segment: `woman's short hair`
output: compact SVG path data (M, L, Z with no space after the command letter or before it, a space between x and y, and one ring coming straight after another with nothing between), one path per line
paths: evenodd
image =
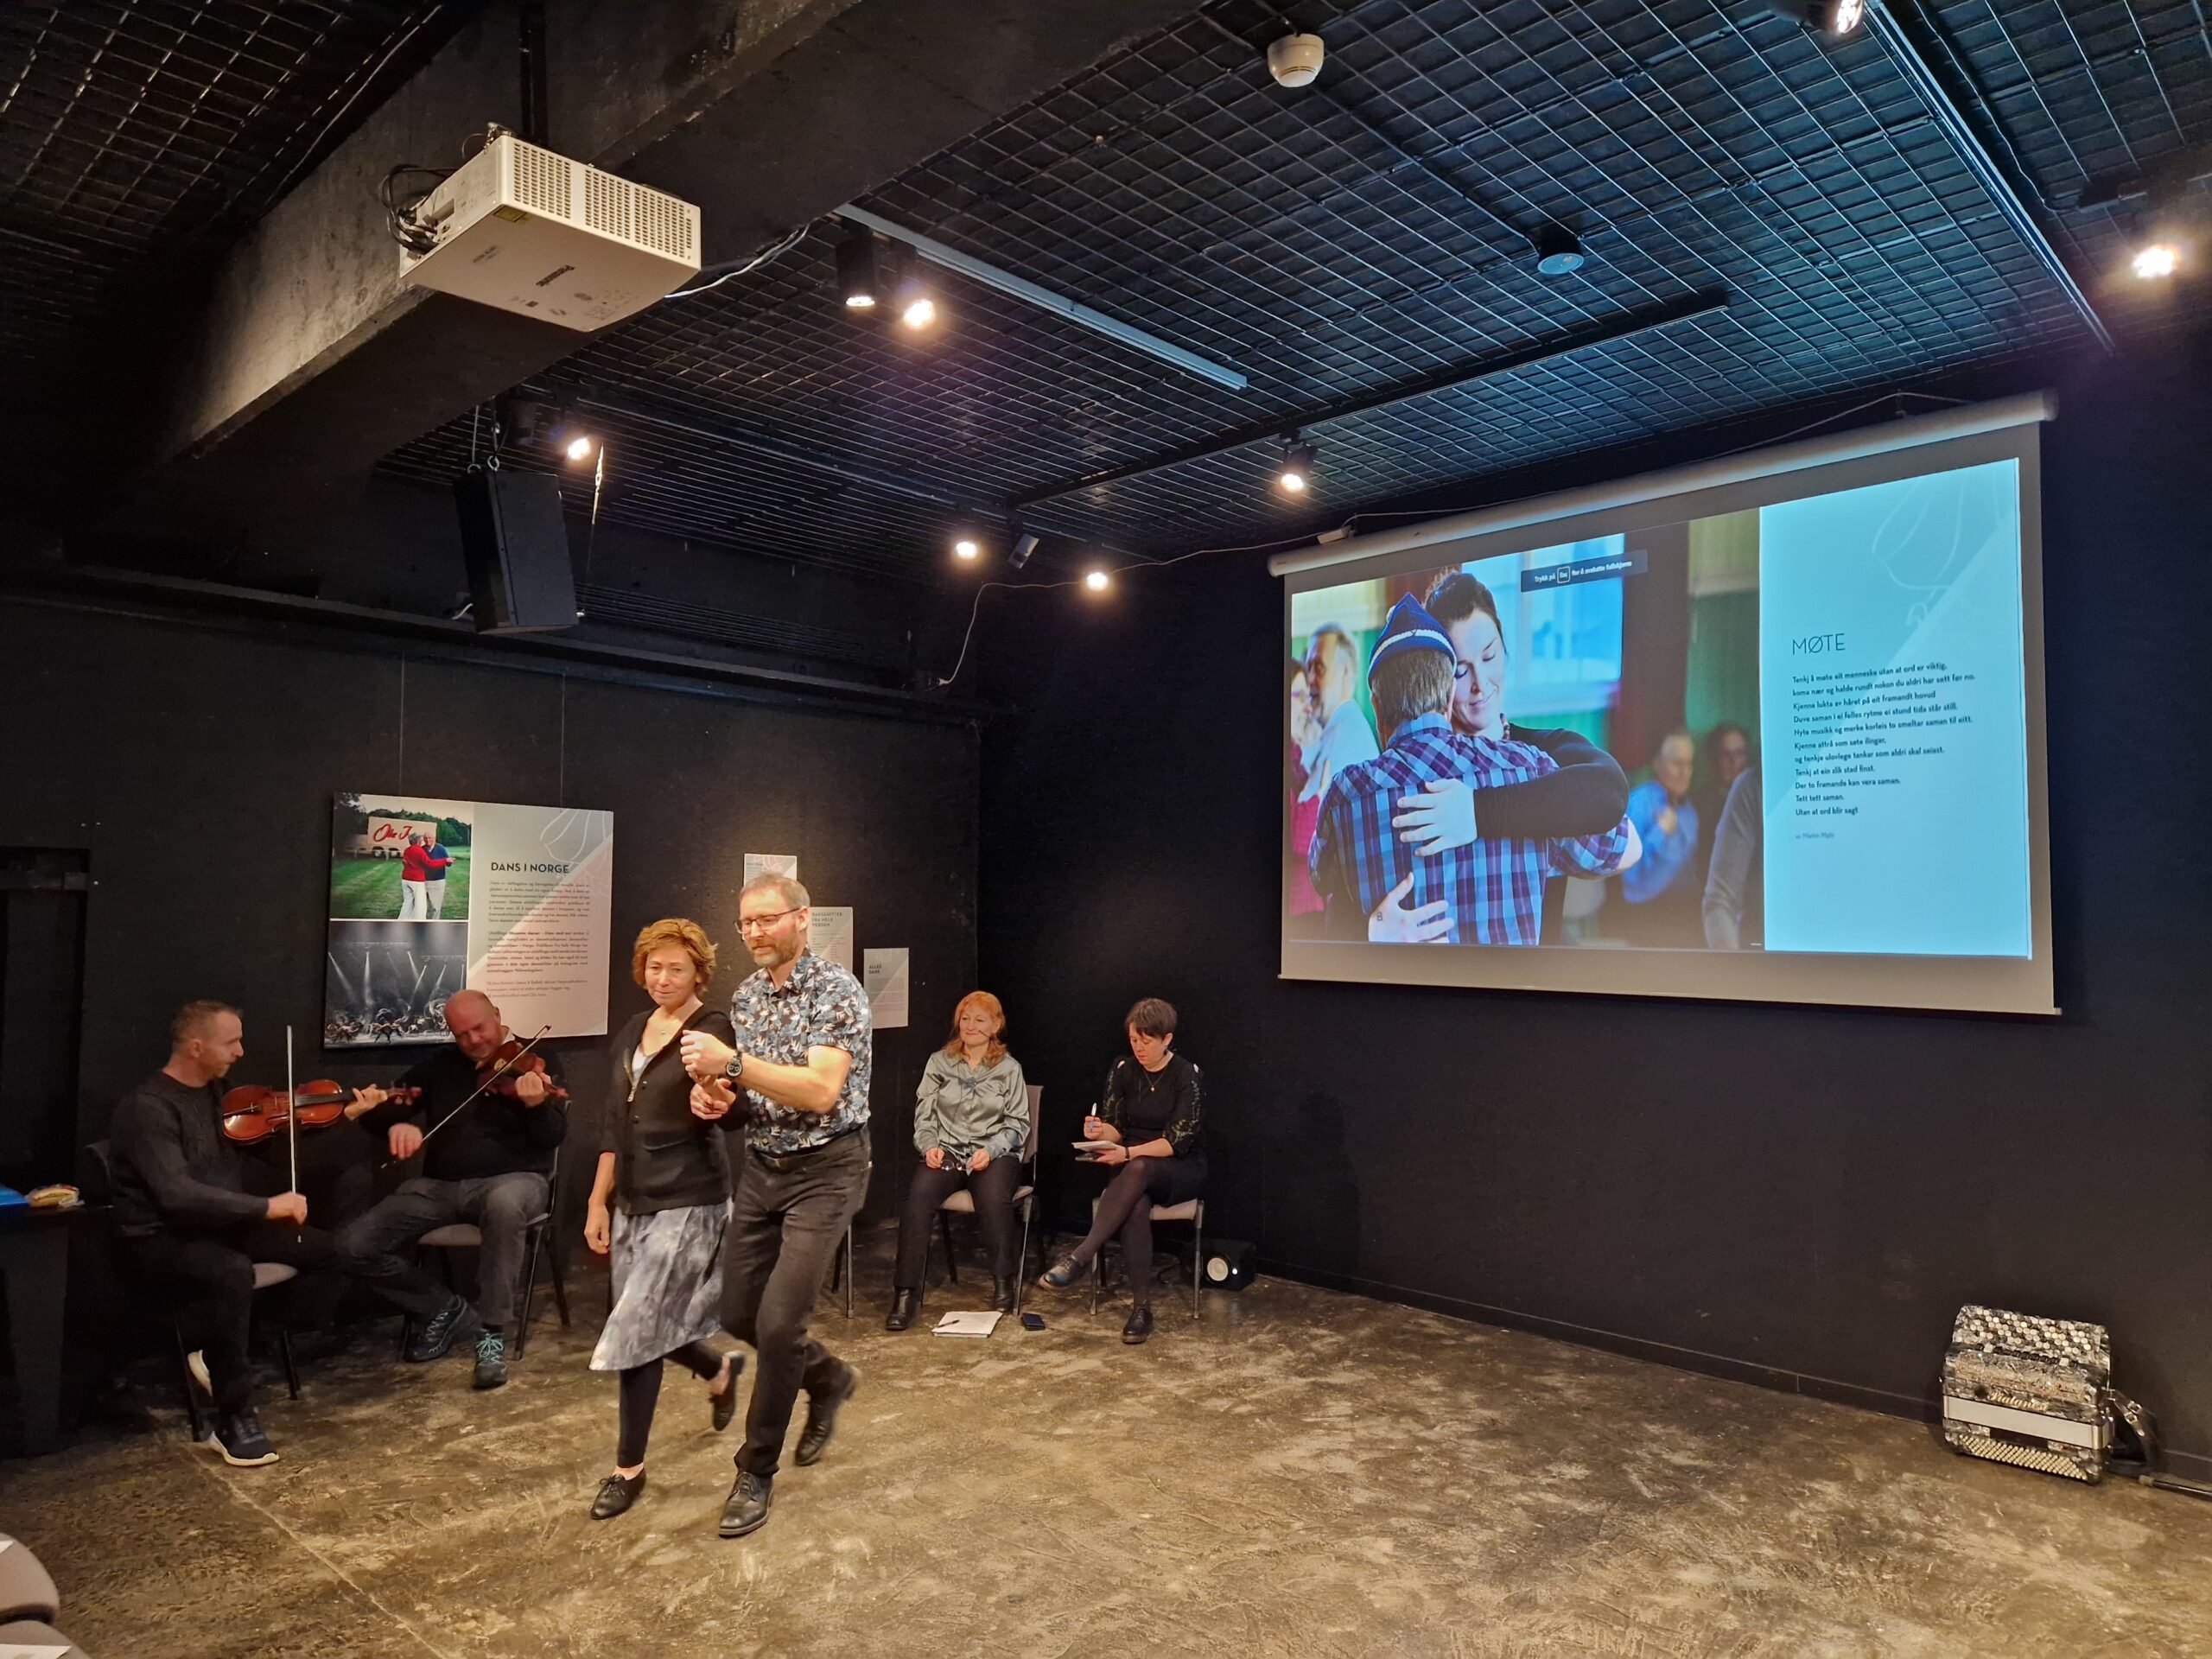
M697 973L697 988L703 989L711 981L716 960L716 948L698 924L685 918L667 918L652 922L639 933L633 950L633 980L642 988L645 983L645 969L648 958L656 951L673 945L682 948L690 958Z
M950 1058L957 1058L963 1048L959 1024L962 1018L971 1007L980 1008L996 1022L996 1027L985 1046L984 1063L986 1067L994 1066L1005 1058L1008 1049L1004 1040L1006 1020L1002 1005L998 998L990 993L978 989L963 995L953 1012L950 1034L943 1052Z
M1148 1037L1160 1039L1173 1036L1177 1027L1177 1013L1173 1006L1162 999L1147 997L1140 1000L1132 1006L1125 1017L1124 1026Z

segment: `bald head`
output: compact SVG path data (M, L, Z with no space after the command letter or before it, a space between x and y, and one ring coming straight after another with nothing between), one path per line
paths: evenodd
M473 1060L482 1060L499 1046L505 1031L499 1011L485 993L474 989L463 989L449 998L445 1006L444 1020L458 1046Z

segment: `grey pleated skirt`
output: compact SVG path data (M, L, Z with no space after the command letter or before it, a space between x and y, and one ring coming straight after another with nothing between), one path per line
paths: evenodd
M656 1360L694 1340L711 1338L720 1331L723 1248L732 1205L727 1199L713 1205L689 1206L632 1216L616 1209L611 1218L611 1276L613 1303L589 1363L594 1370L623 1370Z

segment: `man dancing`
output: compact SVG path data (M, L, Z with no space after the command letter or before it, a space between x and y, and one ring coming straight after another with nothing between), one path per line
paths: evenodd
M859 1373L808 1334L808 1316L865 1192L870 1170L868 1094L872 1059L871 1015L862 988L849 970L806 950L811 906L806 889L792 878L769 874L746 884L739 897L739 926L758 969L737 988L730 1008L735 1047L700 1031L685 1031L680 1040L684 1066L695 1081L694 1109L710 1118L728 1111L741 1086L749 1111L744 1154L735 1176L723 1323L755 1350L759 1363L736 1477L719 1525L723 1537L743 1536L766 1522L772 1483L798 1393L804 1387L810 1408L794 1459L803 1467L818 1461L830 1440L840 1407L854 1394Z

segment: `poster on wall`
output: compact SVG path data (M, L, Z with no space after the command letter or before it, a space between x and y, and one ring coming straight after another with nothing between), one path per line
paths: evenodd
M383 794L340 793L334 799L330 861L324 1040L327 1048L445 1041L444 1003L461 988L481 989L499 1006L508 1027L525 1038L550 1025L553 1037L605 1034L613 867L612 812Z

